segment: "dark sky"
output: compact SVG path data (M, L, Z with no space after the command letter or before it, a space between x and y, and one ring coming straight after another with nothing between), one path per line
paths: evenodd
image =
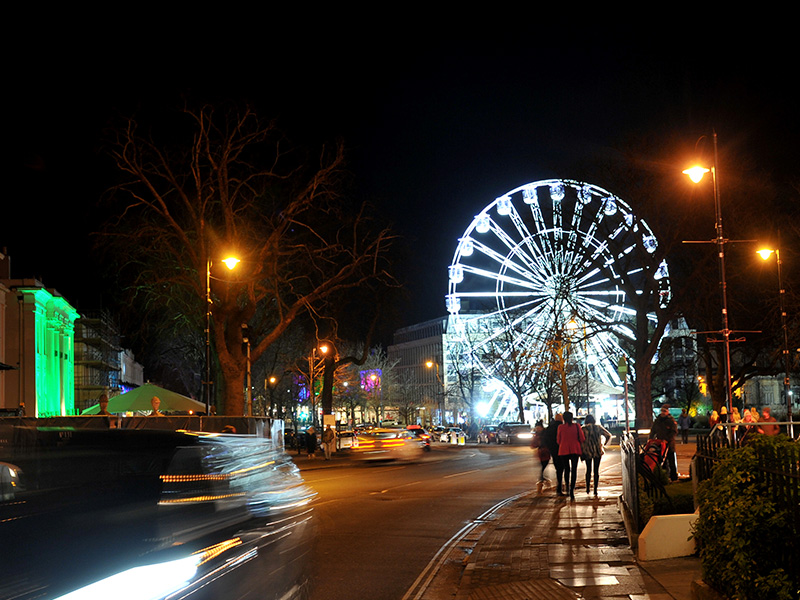
M88 233L98 226L97 200L109 182L105 159L100 152L101 131L111 117L151 103L175 105L180 93L254 101L260 113L277 118L286 131L316 140L343 138L350 150L350 164L360 194L374 202L406 240L408 249L399 271L408 281L409 299L401 326L445 314L446 271L459 236L478 212L494 198L526 182L549 177L580 178L580 164L609 153L629 135L685 135L689 146L716 127L723 152L726 145L745 148L764 166L797 180L798 118L796 114L796 61L762 46L757 52L730 47L718 53L716 65L691 65L691 57L638 49L607 49L560 44L361 44L345 42L333 52L325 45L289 49L265 44L258 53L223 53L206 61L193 61L185 54L130 52L110 60L101 47L27 55L10 67L8 92L14 105L7 140L11 158L10 188L0 229L0 247L7 246L14 276L39 276L82 310L98 307L104 300Z

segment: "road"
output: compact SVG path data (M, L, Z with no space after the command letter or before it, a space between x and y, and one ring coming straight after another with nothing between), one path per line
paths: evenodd
M304 479L319 494L314 504L318 533L311 559L312 600L336 598L401 598L441 547L467 523L502 500L533 487L536 477L532 452L528 447L490 446L450 446L436 443L420 462L406 464L356 465L338 457L329 464L297 457Z

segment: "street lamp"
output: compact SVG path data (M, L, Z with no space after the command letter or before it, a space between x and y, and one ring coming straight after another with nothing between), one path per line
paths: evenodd
M727 292L725 270L725 245L727 241L723 234L723 230L718 175L717 170L718 160L717 133L713 132L714 162L710 170L701 166L695 166L683 171L694 183L699 183L705 174L711 172L714 190L715 212L716 244L718 249L719 265L719 274L722 309L722 328L720 332L723 336L724 348L725 386L728 415L733 414L731 379L730 332L728 321Z
M793 438L792 409L790 374L790 356L788 336L787 314L785 306L785 290L782 283L780 249L777 248L773 250L765 248L757 252L763 260L767 261L774 252L776 257L778 282L779 288L779 307L781 315L781 321L783 336L783 359L785 370L784 387L787 406L787 419L789 422L788 430L789 436Z
M313 348L311 353L308 358L308 381L309 407L312 411L312 423L314 427L318 426L318 412L314 392L314 382L316 378L316 374L319 370L324 369L324 361L329 349L327 345L323 344ZM317 350L322 354L317 358Z
M212 259L207 257L206 282L206 314L205 341L206 345L205 352L205 380L203 384L205 387L205 405L206 415L210 415L211 397L211 387L212 383L211 374L211 312L212 308L211 289L211 277ZM231 256L222 260L229 270L233 270L240 261L239 259Z
M444 413L445 407L443 406L444 396L444 387L440 375L439 365L438 362L431 360L427 360L425 364L428 369L432 369L435 365L435 370L436 378L442 390L440 398L442 399L436 404L439 404L439 413L440 425L444 425L445 416Z

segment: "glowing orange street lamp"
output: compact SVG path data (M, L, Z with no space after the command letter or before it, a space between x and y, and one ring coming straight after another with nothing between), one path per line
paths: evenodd
M723 232L719 186L717 172L718 156L717 143L717 133L713 132L714 160L713 166L709 169L701 166L695 166L683 171L694 183L699 183L705 174L711 172L714 190L716 239L714 241L718 247L720 288L722 308L722 328L720 332L723 337L724 347L725 381L726 401L728 414L732 414L733 402L731 383L730 334L728 319L727 292L725 270L725 245L726 241Z
M791 385L790 380L790 357L788 337L787 312L785 306L785 290L782 283L780 250L777 248L773 250L767 248L757 251L763 260L767 261L774 252L777 264L777 273L779 289L779 305L781 316L781 321L783 336L783 359L785 370L784 387L787 406L787 419L789 422L788 430L789 436L793 438Z
M206 326L205 330L206 338L205 367L205 380L203 384L205 387L205 403L206 415L210 415L211 395L211 387L212 383L211 376L211 334L210 330L211 324L211 309L212 303L210 286L212 261L209 256L207 259L206 282ZM240 261L238 258L231 256L220 261L227 266L229 270L233 270Z
M439 405L439 416L440 424L444 426L445 416L445 407L443 406L444 396L444 386L441 379L440 375L439 366L438 362L431 360L427 360L425 364L428 369L431 369L435 367L436 378L439 385L442 389L441 396L439 396L440 400L436 403ZM439 394L437 392L437 397Z

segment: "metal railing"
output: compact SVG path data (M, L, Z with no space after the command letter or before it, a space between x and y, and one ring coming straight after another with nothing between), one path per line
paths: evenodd
M623 501L631 513L632 521L638 529L639 517L638 482L637 471L637 463L639 450L637 436L634 434L623 432L620 433L620 446L622 474Z

